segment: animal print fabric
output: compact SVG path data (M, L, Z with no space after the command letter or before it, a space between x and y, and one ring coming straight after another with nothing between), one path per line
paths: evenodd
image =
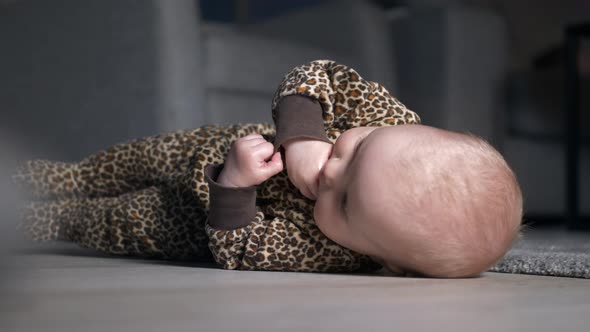
M208 186L204 174L204 167L208 164L221 164L233 141L254 132L269 136L274 135L274 127L267 124L246 124L230 126L206 126L190 131L181 131L137 140L117 145L93 155L77 163L67 163L36 160L26 162L16 171L14 181L30 195L32 202L25 207L23 217L23 227L28 237L36 241L63 240L75 242L84 247L93 248L106 253L172 259L211 258L205 227L209 203Z
M44 161L29 161L15 174L15 181L30 192L33 202L25 209L24 222L26 233L35 240L63 239L108 253L171 259L206 259L211 257L225 269L336 272L372 269L378 266L367 257L340 246L324 236L313 222L313 202L302 196L289 180L285 170L257 187L256 216L247 226L230 229L215 229L206 223L209 206L209 189L204 170L207 165L222 164L234 140L251 133L259 133L271 139L275 134L273 126L265 124L247 124L231 126L206 126L190 131L182 131L133 141L115 146L77 163L63 163ZM290 71L281 83L272 101L273 118L276 122L280 99L293 95L301 95L318 101L322 109L323 124L329 141L334 142L343 131L356 126L381 126L420 123L419 117L394 98L379 84L362 79L354 69L328 60L319 60L297 67Z

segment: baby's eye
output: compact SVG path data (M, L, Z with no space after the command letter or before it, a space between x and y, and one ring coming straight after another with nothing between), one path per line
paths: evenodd
M348 214L347 213L346 209L347 207L347 194L346 192L342 195L341 202L341 208L344 215Z

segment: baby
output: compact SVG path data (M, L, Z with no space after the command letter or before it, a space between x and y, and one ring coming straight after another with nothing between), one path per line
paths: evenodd
M314 201L314 222L328 238L345 247L368 256L396 273L448 277L474 276L484 271L502 257L518 233L522 215L522 196L514 175L500 154L486 142L474 136L451 132L420 125L406 126L358 127L346 130L337 139L334 145L323 140L321 134L313 134L284 141L286 167L290 181L308 198ZM281 170L282 163L272 146L261 137L256 135L243 138L231 150L218 180L221 185L233 187L257 185ZM290 122L303 122L293 117L289 117ZM301 108L305 101L300 101L297 106Z
M29 206L25 215L26 230L32 238L39 240L63 239L110 253L174 259L200 259L212 256L224 268L239 269L297 271L353 271L384 266L397 274L414 274L437 277L465 277L479 275L502 257L518 233L522 211L522 198L514 175L501 156L488 144L475 137L419 125L419 117L394 98L379 84L363 80L353 69L324 59L294 68L282 82L273 100L273 118L277 128L267 125L209 126L121 144L74 164L33 161L24 165L14 178L38 199Z
M316 224L326 236L343 246L369 256L395 273L447 277L475 276L484 271L503 256L517 234L522 214L522 198L515 177L501 156L486 142L476 137L419 125L385 127L360 127L346 130L333 145L325 142L305 139L293 140L286 143L286 161L291 180L305 196L315 201L314 218ZM239 140L230 153L217 182L227 187L245 187L259 184L282 169L281 159L273 152L272 145L258 135L251 135Z

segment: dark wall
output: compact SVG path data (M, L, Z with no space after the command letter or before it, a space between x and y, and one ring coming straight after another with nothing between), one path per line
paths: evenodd
M122 140L154 133L157 127L153 113L158 104L156 69L155 34L145 22L154 20L154 11L143 1L86 1L83 6L76 0L28 0L11 3L0 7L0 37L2 41L0 56L0 71L1 129L17 140L28 143L30 153L35 157L58 159L77 159L91 152Z

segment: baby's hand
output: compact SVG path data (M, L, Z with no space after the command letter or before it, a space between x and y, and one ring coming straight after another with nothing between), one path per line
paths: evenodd
M319 173L330 156L332 149L332 144L322 141L310 139L296 139L284 142L286 164L289 178L293 184L297 187L304 196L313 200L317 199Z
M236 188L253 186L261 183L283 170L283 165L279 151L273 154L274 149L273 144L267 141L259 134L253 134L240 138L234 142L226 158L224 167L216 181L223 186Z

